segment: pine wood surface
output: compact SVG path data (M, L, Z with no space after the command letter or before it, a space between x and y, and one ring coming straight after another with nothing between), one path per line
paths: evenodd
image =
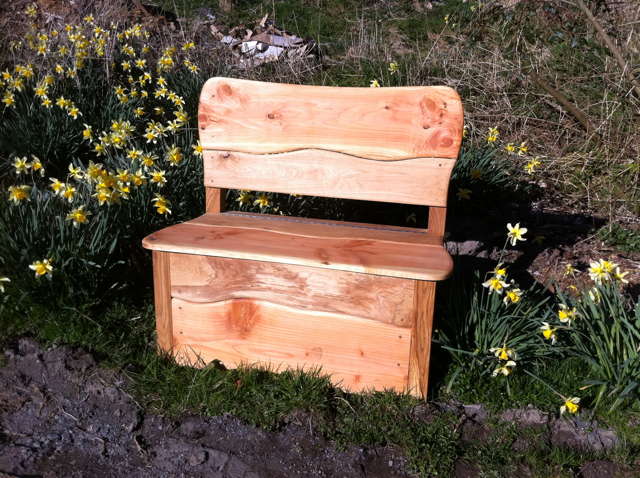
M270 302L302 310L326 312L350 315L410 328L413 323L414 281L405 279L301 266L265 262L171 253L170 257L171 271L171 295L175 298L194 303L211 303L243 298Z
M298 194L328 197L423 205L446 206L450 174L455 163L455 159L419 158L396 161L380 161L360 158L337 152L307 149L277 154L259 154L225 151L204 151L204 186Z
M168 253L160 251L152 251L154 290L154 297L156 316L156 322L157 344L160 349L167 352L172 350L173 345L172 341L173 333L173 329L171 307L170 259Z
M459 96L453 89L442 86L428 86L381 88L352 88L280 84L228 78L212 78L206 82L201 93L198 118L201 144L205 150L225 150L259 154L276 153L306 149L323 149L371 159L394 160L420 157L457 158L462 137L463 113Z
M410 352L408 378L408 386L410 393L423 397L427 396L429 370L431 341L433 326L433 314L435 303L436 282L415 281L414 310L414 321L412 329L411 348Z
M201 219L172 226L147 236L142 243L148 249L180 253L254 260L316 267L395 277L426 280L442 280L448 277L452 269L452 259L442 245L434 244L438 237L423 233L424 243L416 242L416 236L421 233L398 232L393 240L379 240L374 237L381 231L343 226L329 226L309 225L310 232L306 233L300 230L301 223L283 221L275 231L256 227L254 218L222 214L206 214L206 223Z
M202 366L214 359L221 360L227 367L234 367L242 363L268 365L272 367L310 368L322 366L323 372L331 374L334 382L352 391L391 388L399 392L406 390L411 329L341 314L301 310L254 299L234 299L213 303L193 303L174 298L172 304L174 331L174 350L179 361L188 365Z

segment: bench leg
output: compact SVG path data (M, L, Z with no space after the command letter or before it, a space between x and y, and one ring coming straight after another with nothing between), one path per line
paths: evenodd
M170 273L170 252L152 251L154 290L154 295L156 319L157 344L159 349L166 352L170 352L173 348L173 337L172 314Z
M425 399L427 395L431 341L433 325L433 316L435 300L435 296L436 282L415 280L414 309L414 324L413 322L409 362L408 387L410 393Z

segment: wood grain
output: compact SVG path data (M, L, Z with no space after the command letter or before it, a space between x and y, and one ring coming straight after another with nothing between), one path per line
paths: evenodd
M214 303L193 303L173 298L174 335L175 351L179 361L192 365L203 365L214 359L221 360L228 368L243 363L269 365L273 367L309 368L321 366L323 372L331 374L333 381L348 389L355 391L372 388L379 390L386 388L402 391L406 388L411 329L344 315L304 311L256 300L236 299Z
M152 251L154 287L154 295L156 318L157 345L162 350L168 352L172 350L173 344L172 339L173 335L171 297L170 268L170 261L168 253L159 251Z
M414 312L415 316L414 323L412 330L411 345L408 374L408 390L413 394L425 398L427 395L432 331L433 327L433 315L435 300L435 296L436 282L419 281L415 281Z
M429 207L428 226L428 232L438 237L444 237L447 210L446 207L436 207L433 206Z
M462 137L463 115L460 98L453 89L442 86L426 86L383 88L352 88L279 84L227 78L212 78L206 82L201 93L198 118L201 144L205 150L226 150L253 153L278 153L303 149L320 149L339 152L369 159L394 160L421 157L457 158Z
M226 151L204 151L204 186L300 194L328 197L423 205L445 206L451 172L455 163L455 159L419 158L397 161L374 161L340 153L317 150L301 150L269 155Z
M224 211L225 205L225 196L227 190L213 187L205 187L205 211L208 213L220 213Z
M399 233L396 241L381 241L367 237L367 230L351 228L348 236L345 227L344 237L333 237L336 231L329 227L321 227L328 232L318 231L317 235L304 235L288 231L282 224L279 231L242 227L245 218L236 216L239 226L218 225L214 222L219 218L228 221L235 216L219 215L206 215L210 225L199 222L189 222L172 226L147 236L142 243L146 249L180 253L274 262L404 278L428 280L442 280L448 277L452 269L452 259L442 245L428 243L402 242L402 236L408 236L412 233ZM431 240L426 233L425 238Z
M402 327L411 327L414 319L413 310L414 281L389 277L284 264L182 254L171 254L171 297L194 303L218 302L230 299L254 299L293 307L301 310L326 312L350 315L392 324Z

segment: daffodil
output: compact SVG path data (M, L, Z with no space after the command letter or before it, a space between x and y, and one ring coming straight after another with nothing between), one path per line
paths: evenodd
M507 376L511 374L513 370L516 366L516 362L512 360L508 360L503 364L499 365L492 373L492 376L495 377L499 375Z
M389 63L388 71L393 75L399 71L399 67L398 63L394 62L390 62L392 63Z
M48 258L41 261L35 261L28 267L35 272L35 277L37 278L43 276L50 276L53 271L52 259Z
M75 167L71 162L68 166L69 174L72 177L77 180L82 180L82 179L84 175L83 170L77 167Z
M611 278L611 274L614 270L617 265L609 261L607 261L600 259L596 262L591 262L588 272L590 277L596 284L600 284L603 280L607 281Z
M13 165L16 171L16 174L20 175L21 174L26 174L31 167L31 166L28 162L26 157L22 157L24 158L15 158L14 161Z
M166 158L172 166L176 166L182 161L183 157L183 156L182 152L180 148L176 146L172 146L167 153Z
M564 274L566 276L571 276L575 275L576 271L576 269L569 263L565 265Z
M571 414L577 413L579 409L580 398L576 397L565 398L564 404L560 407L560 411L561 415L567 412Z
M498 278L502 278L506 277L507 272L505 267L503 267L503 263L499 263L494 269L492 272Z
M267 194L263 193L262 193L260 194L259 194L254 202L254 205L258 205L262 208L268 207L272 204Z
M150 171L150 181L153 183L158 185L158 187L162 187L167 181L165 177L165 171L163 170L158 170L154 171Z
M5 288L4 283L9 282L11 282L10 278L3 276L1 276L0 279L0 293L4 293L5 292Z
M499 278L501 277L494 276L482 284L485 287L489 288L489 293L494 291L501 295L504 290L509 285L504 281Z
M599 291L596 287L595 287L588 291L588 295L591 301L595 303L596 304L600 304L601 300L601 295Z
M192 149L193 149L195 155L201 157L203 156L203 148L199 141L198 142L198 143L194 145L192 145Z
M506 361L509 360L517 360L517 354L514 349L508 348L506 344L501 347L494 347L489 350L496 357L500 360Z
M73 222L73 226L76 227L87 222L89 217L92 213L89 211L85 211L85 206L81 206L74 209L67 214L66 220Z
M620 282L626 284L628 283L628 281L625 277L628 273L627 271L623 272L621 271L619 267L616 267L614 274L614 278Z
M518 153L516 153L520 156L522 156L528 152L528 148L526 144L526 142L521 142L521 143L518 147Z
M541 163L538 159L534 158L527 162L527 163L524 168L527 173L532 175L535 171L537 167L541 165Z
M40 176L44 176L45 172L44 167L40 159L33 155L32 156L32 160L30 164L32 171L39 171Z
M470 172L470 177L475 180L480 179L482 176L483 175L481 170L477 169L472 169Z
M9 198L14 204L18 204L20 202L24 200L28 200L30 191L32 186L24 185L18 185L16 186L9 186L8 190L9 194Z
M71 203L74 199L76 194L76 188L72 186L67 184L64 188L64 189L61 196L68 200L67 201Z
M516 151L516 147L513 143L509 143L505 146L504 150L510 153L514 153Z
M500 134L497 128L493 127L490 127L488 133L487 138L487 142L488 144L495 143L497 140Z
M572 321L577 318L577 311L575 307L571 308L564 304L559 304L558 317L559 321L564 324L571 325Z
M152 204L153 202L157 213L162 215L167 214L171 214L171 210L169 208L170 204L168 200L161 195L156 193L154 199L152 199Z
M543 336L546 340L551 340L552 345L556 344L557 336L556 334L557 328L552 327L548 322L542 322L543 325L539 328Z
M470 189L464 188L459 188L456 194L457 198L461 200L470 200L471 198L472 191Z
M377 88L382 87L377 79L374 79L370 81L370 85L369 86L373 88Z
M515 246L517 241L527 241L523 236L528 230L527 228L521 228L518 222L514 227L509 222L507 225L508 232L507 236L510 241L512 246Z
M519 288L512 288L508 290L507 289L503 302L506 304L512 303L516 303L520 301L523 293Z
M240 203L241 205L250 204L252 200L252 196L249 191L243 190L242 189L239 193L238 198L237 196L236 201Z

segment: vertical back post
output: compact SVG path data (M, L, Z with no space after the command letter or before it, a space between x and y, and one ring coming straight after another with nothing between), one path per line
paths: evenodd
M225 203L226 189L210 187L206 187L205 196L205 209L206 213L222 213L225 209Z

